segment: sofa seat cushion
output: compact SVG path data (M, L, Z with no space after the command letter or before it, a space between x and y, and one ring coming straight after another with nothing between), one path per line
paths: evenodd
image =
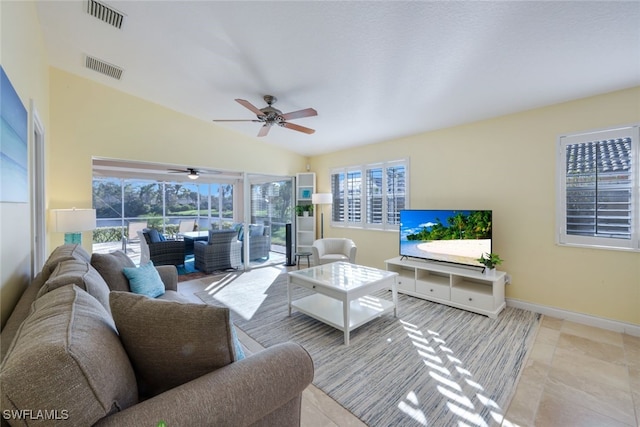
M229 364L242 357L236 346L228 309L201 304L184 303L149 298L141 295L122 292L111 292L110 297L112 313L124 347L130 359L136 374L141 397L152 397Z
M82 261L90 262L91 256L80 244L65 244L55 248L48 258L43 267L42 272L44 280L46 281L50 275L55 269L58 263L65 260L72 260L74 259Z
M169 301L188 303L192 302L189 298L181 294L177 291L170 290L166 290L164 294L156 298L157 299Z
M96 299L76 286L67 285L44 294L33 303L31 313L22 324L0 368L0 381L2 388L0 399L3 410L29 410L44 409L66 415L69 425L92 425L102 418L137 403L137 386L133 369L121 344L112 319ZM42 420L26 419L21 425L42 425Z
M123 272L123 268L131 268L135 267L134 262L124 253L120 251L115 251L115 252L104 254L93 253L91 257L91 264L101 275L111 290L129 292L130 290L129 281Z
M73 259L60 262L49 278L39 290L37 298L39 298L46 293L66 285L72 284L77 286L88 293L99 301L102 306L110 313L109 300L109 288L100 274L93 268L89 262Z

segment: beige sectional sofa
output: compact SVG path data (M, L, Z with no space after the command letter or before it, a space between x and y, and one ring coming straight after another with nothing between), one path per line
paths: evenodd
M1 332L0 398L2 425L145 426L296 426L300 424L301 393L313 379L313 363L307 352L296 343L283 343L243 358L227 309L190 303L177 292L177 273L174 266L158 266L157 270L166 290L156 299L131 293L121 267L130 263L125 254L90 255L78 245L63 245L54 250L42 270L25 291Z

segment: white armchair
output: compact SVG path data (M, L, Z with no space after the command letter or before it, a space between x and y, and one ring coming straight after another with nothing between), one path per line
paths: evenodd
M357 248L355 244L351 239L343 238L324 238L313 241L312 249L312 256L314 265L326 264L338 261L346 261L351 263L355 263L355 260Z

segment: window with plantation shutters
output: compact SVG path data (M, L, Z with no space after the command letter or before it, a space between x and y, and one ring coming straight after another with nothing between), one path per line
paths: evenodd
M640 249L638 238L640 218L638 207L640 200L638 185L639 156L638 151L638 126L626 127L574 135L564 136L559 139L559 172L558 221L559 225L558 242L563 244L634 250Z
M397 230L399 222L399 210L407 208L407 161L403 160L347 168L333 171L331 177L331 185L333 197L332 214L332 221L334 226L346 225L347 226Z

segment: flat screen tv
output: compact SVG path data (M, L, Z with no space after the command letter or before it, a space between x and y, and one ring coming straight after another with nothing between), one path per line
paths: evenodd
M492 253L492 210L400 210L400 255L402 256L482 267L477 260L484 254Z

